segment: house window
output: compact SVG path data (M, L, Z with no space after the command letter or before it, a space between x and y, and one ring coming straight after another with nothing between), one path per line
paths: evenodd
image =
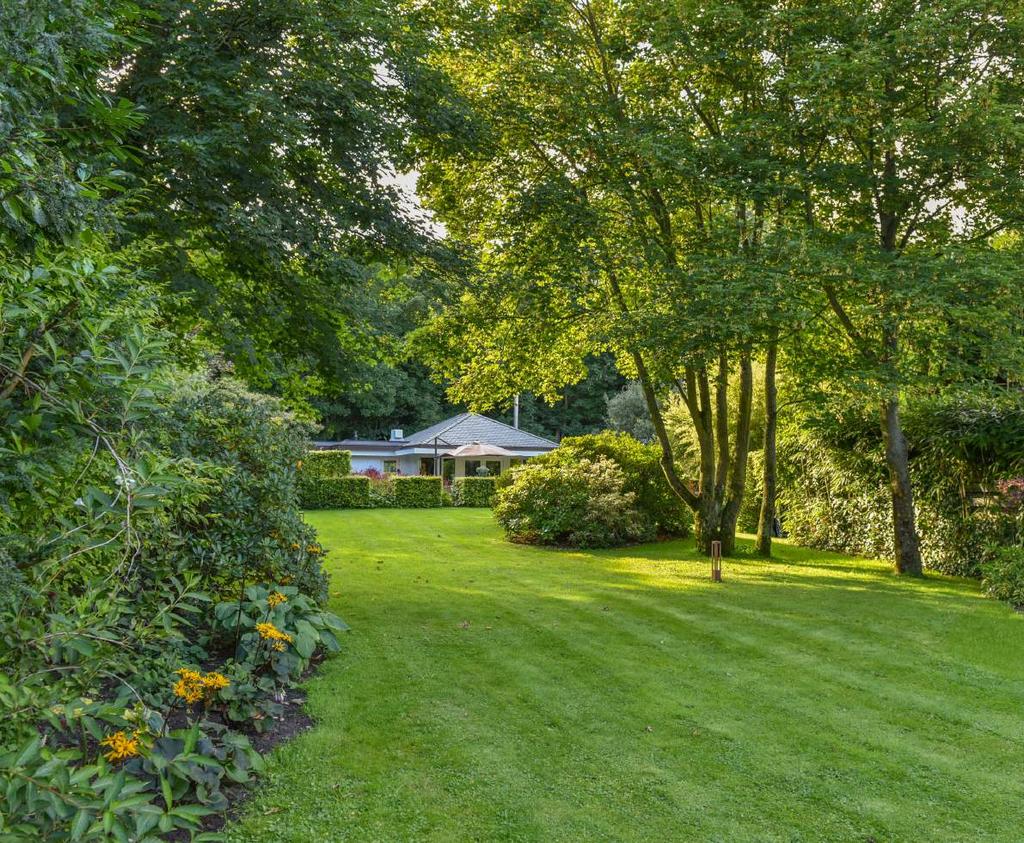
M465 477L472 477L477 476L477 471L482 463L478 460L466 460L465 465Z
M383 470L385 474L398 474L398 459L385 459L383 462Z
M444 478L444 483L450 486L455 473L455 460L453 459L442 460L442 474Z
M434 462L434 458L430 457L421 457L420 460L419 474L422 476L433 476L435 472Z
M499 476L501 472L501 464L500 460L487 460L486 465L487 469L491 476Z

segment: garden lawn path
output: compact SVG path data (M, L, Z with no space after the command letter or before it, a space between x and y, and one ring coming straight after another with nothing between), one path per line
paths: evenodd
M964 841L1024 839L1024 616L980 596L976 583L935 576L919 581L897 579L883 563L777 545L780 561L725 560L723 584L709 582L709 565L683 540L598 552L549 550L506 543L487 509L317 511L307 515L329 552L331 607L354 628L309 684L309 710L319 725L272 753L268 778L227 833L237 843L300 841Z

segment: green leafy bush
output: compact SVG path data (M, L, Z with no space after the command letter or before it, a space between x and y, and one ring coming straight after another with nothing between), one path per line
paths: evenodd
M470 507L488 507L492 505L496 487L496 478L490 477L460 477L454 479L452 485L452 496L455 505Z
M1016 546L992 548L990 558L981 564L982 585L987 594L997 599L1004 600L1016 607L1024 607L1024 547Z
M304 508L317 509L364 508L372 505L371 498L371 481L368 477L357 475L325 478L304 482L304 490L302 504Z
M170 454L197 466L196 476L202 490L201 500L172 501L170 530L178 540L167 548L170 556L155 551L146 569L156 572L164 565L197 567L203 577L203 589L214 594L237 594L237 582L276 582L286 578L319 601L326 597L326 578L322 570L322 550L311 527L301 518L296 475L305 454L310 429L286 412L278 399L252 392L231 378L209 376L187 378L175 387L160 425L160 439Z
M564 438L556 450L532 459L530 463L568 465L584 459L594 460L602 456L613 461L622 469L625 491L635 494L636 508L641 518L659 535L677 537L688 536L692 529L692 514L683 502L672 492L660 464L661 453L657 445L645 444L626 433L606 431L602 433Z
M298 480L300 503L302 507L308 509L345 507L350 505L334 503L338 496L345 497L345 493L340 493L337 485L327 482L349 477L351 473L351 452L346 450L307 451L299 462ZM354 506L364 506L367 504L350 504Z
M1024 442L1024 395L940 400L908 408L906 421L922 555L926 567L956 575L978 577L992 547L1017 544L1022 539L1021 503L1001 490L1001 479L1023 472L1024 450L1014 451L1015 443ZM782 429L779 441L779 502L785 529L799 544L867 556L890 557L892 552L891 499L884 465L878 458L882 445L876 420L853 411L832 413L826 418L793 420Z
M635 493L627 491L624 473L615 462L603 456L593 460L585 459L569 464L533 463L514 469L512 485L495 492L494 514L510 539L519 542L580 547L604 547L651 539L655 536L653 523L638 512Z
M440 507L442 503L442 481L440 477L425 476L393 477L395 496L395 506L402 508L425 508Z
M141 280L119 272L98 252L50 255L45 263L0 276L0 319L5 325L0 360L5 372L23 372L33 389L0 375L0 445L6 457L0 461L0 626L0 769L0 839L147 839L174 830L198 837L203 817L225 809L221 780L244 781L260 763L242 734L206 720L211 708L226 707L229 701L204 695L202 707L189 707L187 729L171 728L167 715L184 716L169 676L182 665L211 663L219 655L212 650L209 603L254 582L287 582L312 606L325 595L321 547L298 509L296 473L309 433L277 400L252 393L226 377L183 375L174 368ZM251 668L234 667L223 691L253 675ZM273 697L283 682L277 677L258 691ZM109 757L119 745L127 754Z

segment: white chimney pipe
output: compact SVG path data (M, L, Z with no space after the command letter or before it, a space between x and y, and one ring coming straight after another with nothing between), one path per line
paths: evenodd
M516 393L514 398L513 415L513 427L518 430L519 427L519 420L520 398L519 393Z

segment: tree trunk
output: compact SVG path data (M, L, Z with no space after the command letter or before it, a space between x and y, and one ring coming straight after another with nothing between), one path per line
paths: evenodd
M765 423L763 461L763 489L756 544L758 554L770 558L772 550L772 540L776 518L777 474L777 397L776 375L777 355L777 340L774 336L768 347L765 372Z
M916 526L912 486L910 480L908 447L901 425L898 399L894 397L882 403L882 429L891 486L895 561L897 572L904 575L922 576L922 563Z
M749 454L753 396L753 374L750 354L745 352L740 357L739 384L740 388L737 412L736 437L733 455L731 459L731 474L728 485L728 496L724 503L721 525L721 530L723 537L723 555L728 542L730 556L735 546L737 523L746 487L746 473Z

